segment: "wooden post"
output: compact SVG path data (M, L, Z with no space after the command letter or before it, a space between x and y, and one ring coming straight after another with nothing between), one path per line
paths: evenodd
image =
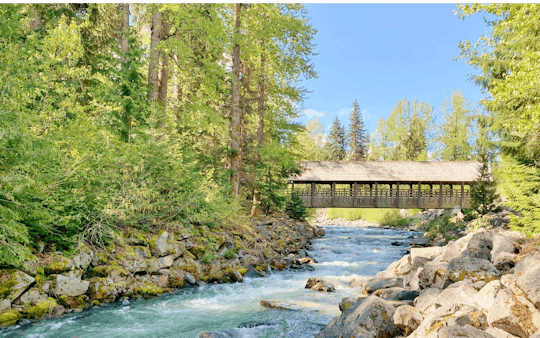
M378 183L375 183L375 206L377 209L378 205Z
M311 184L311 207L314 207L314 203L315 193L316 192L315 188L315 184L313 181Z
M335 207L336 195L335 183L334 181L331 185L332 199L332 207Z
M418 200L417 205L420 210L421 208L421 184L419 181L418 186Z
M400 199L399 192L399 188L400 184L398 182L396 185L396 205L398 209L399 207L399 197Z
M294 195L294 182L291 182L291 195Z
M443 185L441 182L440 186L439 199L439 208L442 209L443 207Z
M357 182L354 182L353 187L353 207L356 207L357 205Z
M461 182L461 195L460 204L460 208L463 209L464 201L464 182Z

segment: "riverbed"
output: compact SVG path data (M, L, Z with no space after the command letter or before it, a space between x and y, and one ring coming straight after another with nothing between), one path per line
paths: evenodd
M395 241L408 243L410 236L418 233L376 228L359 228L335 226L325 226L327 236L313 240L309 255L317 260L314 271L293 271L271 272L266 278L245 278L243 283L211 285L187 288L152 299L131 301L128 307L119 303L107 304L76 314L69 314L60 318L41 321L0 331L0 336L7 337L63 338L162 337L197 338L202 330L219 333L216 337L253 338L258 337L272 338L277 337L312 338L334 317L340 314L338 304L342 298L362 291L346 287L350 280L356 277L370 277L383 270L392 262L399 259L406 253L402 247L390 245ZM309 277L323 278L336 284L336 293L322 293L303 288ZM302 311L287 311L263 308L260 304L260 300L280 300Z

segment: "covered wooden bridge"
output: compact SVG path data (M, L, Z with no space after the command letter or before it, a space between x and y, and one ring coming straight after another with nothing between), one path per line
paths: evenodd
M337 208L416 208L420 209L431 208L467 208L470 204L470 185L479 176L480 162L464 161L441 162L437 161L424 162L406 161L393 162L387 161L348 162L344 161L302 161L303 173L289 178L289 187L288 192L297 194L307 207L322 208L332 207Z

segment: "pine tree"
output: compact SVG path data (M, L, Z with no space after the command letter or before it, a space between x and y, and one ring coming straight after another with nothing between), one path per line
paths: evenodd
M328 144L330 160L339 161L344 160L346 153L346 139L345 128L341 125L337 116L336 116L331 127L330 133L329 135Z
M489 159L487 154L482 154L482 165L479 170L479 175L476 181L472 184L471 189L471 207L476 210L482 215L486 214L491 210L491 206L493 202L498 196L496 190L496 183L491 177L489 165L488 163Z
M350 152L349 159L353 161L358 161L365 160L367 154L366 143L366 133L361 110L356 99L353 104L353 108L351 112L350 117L349 131L348 135Z

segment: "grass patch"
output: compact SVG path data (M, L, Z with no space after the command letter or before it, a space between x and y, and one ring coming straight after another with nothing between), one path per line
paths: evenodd
M451 222L451 218L449 215L445 215L434 220L426 222L422 228L422 229L426 234L424 235L431 239L435 239L439 234L443 236L447 243L451 238L447 233L454 230L458 228L462 228L464 223L460 222L456 224Z
M329 208L326 215L330 219L334 219L341 218L353 221L362 219L383 225L402 226L409 224L410 222L409 218L404 218L399 215L399 209L368 208ZM421 209L408 209L409 213L413 215L421 211Z

